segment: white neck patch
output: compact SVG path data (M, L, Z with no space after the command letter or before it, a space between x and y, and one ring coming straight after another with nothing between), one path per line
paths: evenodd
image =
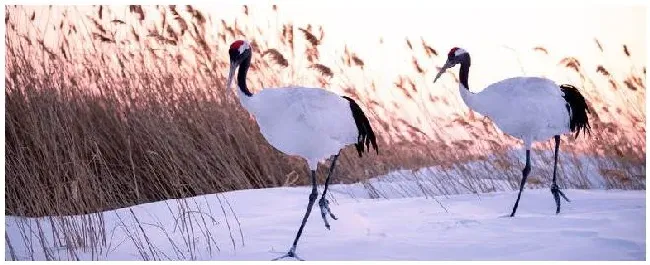
M239 46L238 50L240 54L243 54L244 51L251 48L250 47L250 46L248 42L247 41L243 41L243 43Z
M460 48L459 48L455 50L454 54L455 56L459 56L459 55L467 53L464 49Z

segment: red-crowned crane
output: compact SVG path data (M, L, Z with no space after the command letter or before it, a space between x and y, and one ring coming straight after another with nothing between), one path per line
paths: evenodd
M320 88L292 87L265 89L255 94L251 93L246 84L246 76L251 62L252 50L248 42L241 40L236 40L230 45L229 54L231 64L226 88L230 89L235 71L239 67L237 78L238 96L243 107L254 116L265 139L274 147L285 154L299 156L307 160L311 175L312 189L306 211L299 229L288 253L274 260L289 257L299 259L296 255L297 244L318 194L316 176L317 164L333 156L323 193L319 202L322 218L327 229L331 228L327 219L327 215L336 220L335 215L331 213L328 201L325 197L332 173L341 149L354 143L360 157L364 151L364 144L368 152L371 146L378 152L375 135L367 118L357 103L349 97L344 97Z
M517 199L512 210L511 217L515 215L527 177L530 171L530 151L532 143L536 141L544 141L552 137L555 141L555 160L551 190L556 203L556 214L560 213L560 196L570 203L570 201L559 188L556 182L557 161L560 139L560 135L574 131L576 139L582 129L583 134L590 132L590 126L587 114L589 110L586 100L574 86L565 84L559 86L549 79L536 77L518 77L506 79L490 85L479 93L472 93L469 89L468 78L471 62L469 53L460 48L454 47L449 51L447 61L434 79L434 83L448 69L460 63L460 82L459 89L462 99L469 108L490 118L500 130L510 135L523 140L526 151L526 161Z

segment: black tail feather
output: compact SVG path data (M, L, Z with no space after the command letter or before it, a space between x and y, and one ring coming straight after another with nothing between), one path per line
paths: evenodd
M342 97L346 99L350 102L351 109L355 123L359 132L358 141L355 145L357 152L358 150L359 157L362 157L362 153L364 152L364 145L365 143L365 148L368 152L370 149L370 143L376 151L378 155L379 153L374 132L372 128L368 119L358 104L352 99L346 96Z
M583 131L583 135L591 133L591 129L588 118L587 113L590 113L587 102L577 88L569 84L564 84L559 86L564 94L564 98L567 103L567 111L569 111L570 117L570 128L572 132L575 132L575 137L577 138L581 130Z

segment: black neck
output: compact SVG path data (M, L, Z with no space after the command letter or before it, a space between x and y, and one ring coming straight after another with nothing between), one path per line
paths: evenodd
M248 57L244 58L239 67L239 69L237 79L237 83L240 89L245 95L249 97L253 95L248 89L246 83L246 78L247 72L250 66L251 60L251 56L246 56Z
M469 69L471 64L471 60L469 55L470 54L466 53L462 55L461 54L460 61L461 59L460 66L460 74L459 79L460 77L460 82L468 91L469 89L468 81Z

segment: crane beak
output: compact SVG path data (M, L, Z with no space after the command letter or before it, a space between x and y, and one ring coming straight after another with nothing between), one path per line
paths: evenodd
M227 83L227 87L225 88L230 89L231 87L231 85L235 71L236 67L237 69L237 64L233 63L231 63L230 69L229 71Z
M436 76L434 80L434 83L438 80L443 73L449 68L453 67L455 65L448 60L443 66Z

